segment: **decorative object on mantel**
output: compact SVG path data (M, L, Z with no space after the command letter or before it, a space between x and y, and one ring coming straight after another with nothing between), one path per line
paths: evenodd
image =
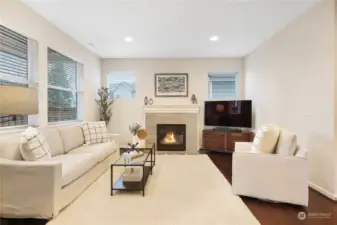
M198 102L196 97L194 93L191 98L192 105L193 104L197 104Z
M111 99L109 99L109 89L105 87L102 86L99 90L98 88L97 94L99 95L99 99L95 99L96 103L99 105L100 111L100 119L101 121L105 121L105 122L107 126L109 122L112 115L111 108L110 106L113 104L113 100Z
M132 143L134 144L138 144L139 140L138 141L138 137L137 135L140 129L141 129L141 125L138 123L134 123L130 125L129 126L130 133L133 135Z
M149 105L153 105L153 101L151 97L148 102Z
M155 97L188 97L188 74L186 73L159 73L155 74Z
M149 103L149 101L147 96L145 96L144 101L144 105L148 105Z

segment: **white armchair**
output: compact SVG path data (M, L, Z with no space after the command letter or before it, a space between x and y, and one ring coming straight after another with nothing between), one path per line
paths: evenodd
M275 154L271 154L251 153L251 147L252 143L244 142L237 142L235 145L235 151L233 154L232 177L232 186L234 194L269 200L307 206L308 204L308 161L306 157L286 156L282 156Z

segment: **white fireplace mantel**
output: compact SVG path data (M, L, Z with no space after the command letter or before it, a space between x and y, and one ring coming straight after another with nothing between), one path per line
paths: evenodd
M200 147L200 118L201 106L196 104L187 104L185 105L147 105L143 107L144 122L144 126L148 132L148 140L155 142L157 137L157 133L156 128L158 124L186 124L186 132L188 133L186 141L186 154L198 154L198 150Z
M144 113L197 113L197 115L200 111L200 106L191 104L192 105L148 105L143 108Z

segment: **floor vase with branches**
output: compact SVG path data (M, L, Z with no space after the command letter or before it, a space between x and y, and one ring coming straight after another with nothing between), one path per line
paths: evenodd
M99 105L100 111L100 119L101 121L105 121L107 127L112 115L111 106L113 103L113 99L110 99L109 96L109 89L105 87L100 87L102 88L98 89L97 93L99 97L99 99L96 99L97 104Z

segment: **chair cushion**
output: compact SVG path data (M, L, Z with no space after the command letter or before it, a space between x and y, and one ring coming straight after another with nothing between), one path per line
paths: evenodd
M92 155L94 154L87 153L83 153L81 154L77 154L69 155L71 154L59 155L51 158L52 161L57 161L62 163L62 187L72 182L88 171L92 168L97 164L97 159Z
M84 140L83 131L81 127L76 125L73 125L64 127L58 129L60 135L62 139L64 150L65 154L66 153L73 149L83 145L84 144Z
M71 150L68 154L70 155L74 155L78 154L87 153L93 154L96 158L98 162L101 162L113 153L118 150L118 149L117 145L113 142L109 142L105 143L102 143L90 145L85 145L75 149Z
M279 136L280 132L280 128L276 125L270 124L263 124L257 132L253 141L253 143L251 151L255 153L264 153L269 154L274 153L275 149Z
M21 134L13 134L9 135L3 136L0 138L0 158L2 158L10 160L23 160L20 150L19 145Z
M101 122L86 122L82 124L85 142L87 144L105 143L108 142L108 131L106 125L104 121L99 121Z
M53 157L59 155L61 155L65 153L64 151L63 144L61 137L58 130L55 128L46 128L41 130L42 133L45 137L50 147L51 155Z
M278 142L276 146L276 150L275 153L284 156L294 156L295 154L296 149L297 145L297 139L296 134L284 128L281 128L279 137Z

